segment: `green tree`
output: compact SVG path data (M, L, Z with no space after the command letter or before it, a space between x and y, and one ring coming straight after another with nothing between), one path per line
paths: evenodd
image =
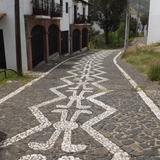
M137 30L137 26L138 24L137 19L131 17L130 22L130 37L136 37L138 35Z
M108 37L109 32L114 32L118 29L121 22L125 20L125 11L127 3L127 0L119 0L121 1L113 0L90 0L90 2L94 5L91 7L90 14L91 15L93 20L97 21L104 30L105 32L106 43L109 43L109 35Z
M143 15L139 18L141 18L141 21L143 26L148 24L149 17L147 16L149 15Z

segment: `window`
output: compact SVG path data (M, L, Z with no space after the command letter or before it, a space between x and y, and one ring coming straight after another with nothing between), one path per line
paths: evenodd
M83 17L85 17L86 10L84 6L83 9Z
M77 7L78 6L74 5L74 18L76 21L77 17Z
M69 11L68 8L69 10L68 3L69 2L66 2L66 13L70 12Z
M63 0L60 0L60 5L63 6Z

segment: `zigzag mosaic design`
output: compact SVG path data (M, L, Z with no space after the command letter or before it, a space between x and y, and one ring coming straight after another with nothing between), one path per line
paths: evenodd
M39 125L15 136L6 140L0 147L6 147L24 139L32 135L42 131L47 128L53 126L55 131L52 135L47 142L43 143L35 142L31 142L27 145L35 151L45 151L54 148L55 143L58 139L61 133L64 132L63 141L61 145L61 150L67 153L78 153L82 151L86 150L87 146L83 144L72 144L71 139L73 130L75 130L80 127L86 132L95 140L108 150L113 156L112 160L129 160L130 158L128 154L122 150L116 144L112 143L109 139L105 137L93 128L94 125L100 122L117 111L113 108L96 99L99 97L105 95L111 91L102 86L102 83L108 81L108 79L102 76L107 72L104 72L102 67L104 58L108 56L105 51L101 51L97 53L83 58L77 62L75 64L70 71L66 72L71 76L64 77L59 80L64 81L64 85L59 86L49 89L58 97L53 99L31 107L29 109L35 117L39 123ZM87 100L89 101L97 106L101 107L105 112L87 121L83 124L79 126L76 122L78 118L81 114L85 114L92 115L91 106L86 105L82 105L82 101ZM57 103L56 108L51 112L61 114L61 119L59 122L52 124L44 115L39 108L46 107L51 104L54 104L55 102ZM39 154L34 154L21 157L19 160L47 160L46 156ZM67 120L68 114L68 109L75 106L76 110L70 120ZM81 160L80 158L71 156L64 156L58 159L61 160ZM60 93L60 89L64 89L66 92L70 93L70 97L61 92ZM62 100L66 100L69 102L65 105L61 105ZM98 93L94 94L95 88L98 90ZM91 96L86 96L86 93L90 95Z

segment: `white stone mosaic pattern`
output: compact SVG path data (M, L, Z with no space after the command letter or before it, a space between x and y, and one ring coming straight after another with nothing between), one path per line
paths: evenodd
M47 160L47 156L41 155L41 151L46 151L54 148L56 142L61 134L64 133L63 140L61 146L61 150L68 154L71 153L78 153L86 150L87 146L84 144L72 144L72 132L77 129L80 128L89 134L93 139L99 143L110 152L113 156L112 160L129 160L130 158L128 154L122 150L115 144L105 137L103 135L93 128L93 126L116 112L117 110L106 104L96 99L106 94L113 91L107 89L101 84L110 80L103 77L104 72L102 67L104 58L108 56L105 51L101 51L97 53L83 58L77 62L75 64L72 68L72 70L68 71L69 76L59 79L64 82L64 85L59 86L49 89L58 97L53 99L34 106L28 108L35 117L39 123L39 125L24 132L16 135L6 140L0 147L7 147L32 135L42 131L47 128L52 126L55 130L49 139L45 143L37 142L29 142L27 146L37 153L37 150L40 154L27 155L22 156L19 160ZM80 125L77 122L77 120L81 114L91 115L93 114L91 110L89 110L92 106L82 104L83 100L87 100L106 111ZM40 109L46 107L51 104L56 103L54 102L58 103L52 113L56 113L61 116L60 121L55 123L51 123L48 118L44 115ZM68 108L75 106L76 110L72 117L68 121ZM67 156L63 156L58 160L81 160L79 157ZM66 88L66 92L71 94L70 98L63 93L59 90L63 88ZM62 106L61 101L68 99L68 103ZM93 91L96 86L99 92L94 95ZM85 96L89 94L91 96Z

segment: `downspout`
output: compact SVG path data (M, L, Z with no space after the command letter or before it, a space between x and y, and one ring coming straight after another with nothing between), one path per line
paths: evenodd
M16 52L17 68L17 72L19 76L23 76L22 67L22 60L21 45L21 37L20 22L20 2L19 0L15 0L15 30L16 46Z

